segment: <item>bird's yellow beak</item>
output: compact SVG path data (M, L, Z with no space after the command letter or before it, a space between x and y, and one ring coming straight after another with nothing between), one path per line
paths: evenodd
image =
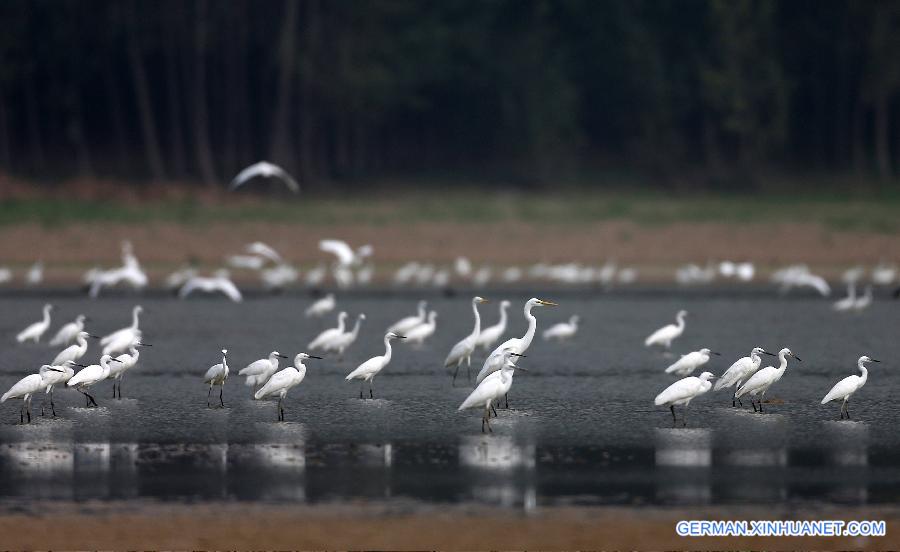
M540 300L539 299L539 303L544 306L558 306L558 304L550 301Z

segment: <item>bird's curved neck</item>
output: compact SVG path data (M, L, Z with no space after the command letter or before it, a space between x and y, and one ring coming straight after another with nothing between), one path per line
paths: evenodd
M345 316L340 316L338 320L338 330L342 333L345 329Z
M755 366L758 366L761 362L761 357L758 353L754 352L752 352L750 356L751 363Z
M685 318L683 314L679 313L676 317L676 321L677 325L680 329L683 329L685 325Z
M133 314L131 327L133 330L137 330L139 326L139 316L140 312L138 309L134 309L136 310L133 310Z
M478 310L477 303L473 300L472 305L475 321L473 331L471 335L476 337L480 334L480 330L481 324L480 315Z
M269 359L270 363L275 367L277 368L278 366L278 357L277 355L273 353L274 354L270 354Z
M50 308L49 306L45 306L43 310L43 319L46 324L50 321Z
M523 350L529 346L533 339L536 331L536 318L531 312L533 305L529 303L525 306L524 313L525 317L528 321L528 328L525 334L522 338L525 344Z
M362 319L361 318L357 318L352 331L352 335L354 338L357 337L360 329Z
M505 305L501 305L500 312L500 319L499 324L502 328L506 326L508 317L507 312L507 306Z
M384 341L385 349L385 353L383 356L385 363L389 362L391 358L392 354L392 350L391 341L389 337L385 337Z
M861 373L861 377L864 383L866 381L868 372L866 366L865 366L863 361L859 361L858 363L858 367Z
M779 355L780 365L778 369L780 372L784 372L787 366L787 362L786 353L780 351Z
M418 309L418 316L421 320L425 320L427 315L426 314L426 304L422 303L420 303Z

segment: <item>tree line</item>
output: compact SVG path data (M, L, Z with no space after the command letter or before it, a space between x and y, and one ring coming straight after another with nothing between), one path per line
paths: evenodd
M265 2L246 0L8 0L0 4L0 171L38 179L93 177L203 185L227 180L243 166L265 157L295 173L308 188L327 188L374 177L455 174L542 185L561 175L585 175L626 166L665 181L691 176L691 186L705 187L770 170L853 173L892 181L900 174L900 2L883 0L621 0L289 0Z

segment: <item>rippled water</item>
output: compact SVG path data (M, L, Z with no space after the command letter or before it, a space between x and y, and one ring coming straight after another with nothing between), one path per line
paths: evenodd
M537 340L521 362L531 370L516 376L509 411L501 411L492 435L480 434L480 413L455 411L470 389L452 386L440 363L453 343L472 329L468 298L431 298L440 315L438 334L422 349L399 346L388 369L375 382L376 400L357 400L358 386L342 380L360 361L382 352L381 333L389 323L413 311L417 297L355 295L339 302L353 315L361 311L369 315L359 339L344 360L310 361L307 379L287 397L285 423L276 423L275 403L253 401L241 378L230 378L225 388L226 409L207 409L203 373L227 346L232 372L275 349L292 356L333 320L309 321L302 316L308 297L255 298L239 306L212 299L182 302L166 298L142 298L145 339L153 344L123 385L123 401L111 400L111 382L94 388L100 409L84 409L81 395L67 389L56 394L58 419L40 418L29 426L18 426L18 401L0 404L0 500L148 498L190 500L346 501L354 499L497 504L526 509L549 504L744 503L819 502L896 503L900 494L900 415L891 399L900 382L897 332L900 306L885 299L858 316L832 313L829 302L811 298L780 298L764 293L725 295L655 293L619 295L557 294L560 308L536 310L540 328L580 313L584 324L574 342L556 345ZM690 406L687 427L673 427L669 411L652 406L653 397L674 379L661 372L673 360L641 346L644 336L671 319L679 307L689 309L688 329L674 350L681 353L707 346L724 354L708 365L717 374L754 346L791 347L805 362L790 364L784 379L773 387L766 415L733 408L727 393L707 394ZM0 335L7 336L0 372L0 388L5 389L55 354L43 345L15 345L11 336L38 317L42 298L0 298ZM115 297L93 302L81 298L53 297L58 308L54 327L82 312L93 318L89 330L103 334L129 323L134 298ZM855 360L863 353L882 359L852 404L853 421L837 421L838 405L819 405L819 400L838 379L855 371ZM510 335L522 335L525 326L519 305L528 297L492 295L491 299L512 298ZM482 307L486 325L496 321L496 304Z

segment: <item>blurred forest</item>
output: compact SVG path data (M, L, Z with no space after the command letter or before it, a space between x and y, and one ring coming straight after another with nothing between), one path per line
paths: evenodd
M697 189L752 186L755 176L771 170L805 174L845 174L896 182L900 173L900 2L837 0L758 1L438 0L133 1L129 0L6 0L0 4L0 172L25 179L96 178L204 186L228 181L241 167L265 157L295 173L307 190L322 190L386 176L457 175L538 187L551 184L561 175L587 176L605 171L637 171L660 183L686 180Z

